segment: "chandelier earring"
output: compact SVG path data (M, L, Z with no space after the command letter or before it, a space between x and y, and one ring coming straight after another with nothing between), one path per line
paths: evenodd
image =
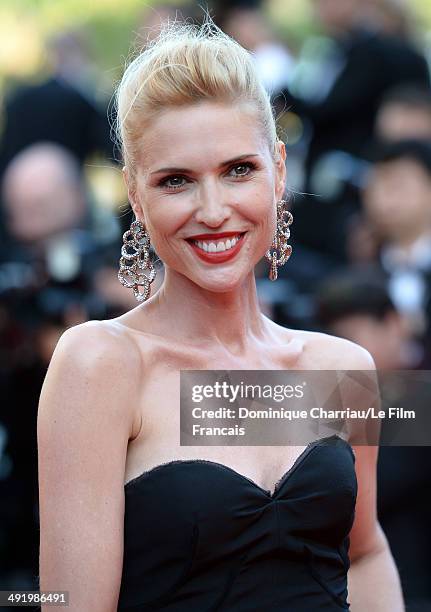
M150 286L156 276L156 270L150 258L150 240L149 235L143 223L137 219L131 223L130 229L123 233L123 245L121 251L121 257L119 261L120 267L118 274L118 278L122 285L133 290L136 299L139 303L147 300L150 294Z
M278 274L277 268L285 264L289 258L292 252L292 246L286 243L290 236L290 231L289 227L293 221L293 217L290 211L286 209L287 200L280 200L277 204L277 225L275 235L272 243L270 249L266 251L265 256L270 263L269 278L273 281L277 280Z

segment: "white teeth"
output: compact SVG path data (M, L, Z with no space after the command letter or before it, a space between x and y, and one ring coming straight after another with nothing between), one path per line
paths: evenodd
M227 239L226 241L221 240L216 243L207 241L197 240L193 241L197 246L206 252L214 253L217 252L222 252L230 249L234 247L238 241L241 235L239 235L231 239Z

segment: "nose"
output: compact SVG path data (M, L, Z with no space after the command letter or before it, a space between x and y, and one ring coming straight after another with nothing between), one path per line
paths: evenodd
M231 214L231 208L226 198L227 195L223 189L217 188L215 184L202 186L197 195L197 209L195 214L195 218L198 223L204 224L210 227L220 227L224 222L230 218Z

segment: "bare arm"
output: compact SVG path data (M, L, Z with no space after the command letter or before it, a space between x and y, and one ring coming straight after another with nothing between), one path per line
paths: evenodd
M63 334L55 350L41 393L38 416L39 499L40 513L40 590L69 590L69 612L116 612L121 578L123 553L124 485L125 461L128 441L133 435L134 419L133 398L136 402L136 385L139 378L138 360L125 339L99 322L93 321L70 329ZM42 606L43 612L54 608Z
M355 465L358 484L358 492L354 522L350 535L350 555L351 565L348 575L349 596L352 612L404 612L404 607L399 575L386 538L377 518L377 502L376 469L378 453L378 446L357 445L355 449ZM375 369L374 361L365 350L359 349L363 353L358 355L358 364L354 369L371 370Z
M376 509L375 469L378 449L374 447L361 446L355 449L359 491L357 504L355 521L351 534L351 546L350 551L351 567L349 571L349 592L352 612L366 610L370 612L404 612L404 607L399 575L385 536L377 520Z

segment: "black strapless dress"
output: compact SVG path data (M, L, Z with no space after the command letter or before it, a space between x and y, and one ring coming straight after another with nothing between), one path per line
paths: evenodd
M208 460L175 460L155 467L125 484L124 560L118 610L123 612L158 610L173 612L291 612L337 611L349 609L347 598L347 582L349 533L353 523L357 489L353 450L348 443L335 435L311 442L278 482L272 494L245 476L222 464Z

